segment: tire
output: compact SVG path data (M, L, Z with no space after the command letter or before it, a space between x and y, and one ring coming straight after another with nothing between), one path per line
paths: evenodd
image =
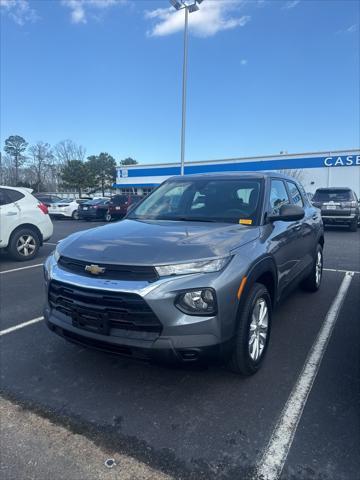
M358 219L354 219L354 221L349 224L349 230L352 232L356 232L358 227Z
M272 305L271 299L267 289L263 284L255 283L251 288L246 299L244 306L239 313L238 324L238 330L235 339L235 343L228 366L231 371L246 376L254 375L259 369L265 357L269 341L271 329ZM257 323L257 330L254 329L256 322L254 322L254 314L256 318L258 312L261 316L261 309L266 307L266 316L262 321L262 327ZM256 353L255 342L261 340L262 337L264 343ZM255 340L251 343L251 337ZM264 338L261 334L266 336Z
M112 217L110 212L106 212L105 216L104 218L106 222L110 222L112 221Z
M313 266L311 272L301 283L301 287L305 290L311 292L315 292L319 289L321 285L323 266L323 252L322 248L320 244L318 244L316 250Z
M74 210L74 212L72 214L72 219L75 220L79 220L79 214L78 210Z
M8 250L12 258L18 261L27 261L33 259L37 255L40 245L40 239L38 233L34 230L30 228L21 228L12 234L9 245Z

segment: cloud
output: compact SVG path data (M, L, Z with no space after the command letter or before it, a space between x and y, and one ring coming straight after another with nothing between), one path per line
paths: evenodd
M62 5L70 9L70 18L72 23L79 24L83 23L84 24L88 22L89 12L92 17L96 17L96 11L98 12L103 11L111 7L122 5L129 2L127 0L61 0Z
M291 9L297 6L300 2L300 0L290 0L286 2L283 7L285 9Z
M200 10L189 15L189 28L192 33L199 37L207 37L212 36L221 31L243 26L249 21L251 17L247 15L239 15L239 9L247 3L243 0L223 0L221 1L209 1L201 3ZM176 11L171 7L169 8L160 8L145 12L145 18L154 21L152 28L148 31L148 36L163 36L170 35L183 30L184 26L184 11Z
M240 63L242 67L243 66L246 66L248 64L248 60L246 59L241 59Z
M356 24L352 24L354 25L349 26L345 31L349 33L353 33L353 32L357 31L358 25Z
M349 34L357 32L358 30L359 25L355 23L346 28L338 30L336 33L337 34Z
M1 12L5 14L17 24L20 26L24 26L28 22L35 22L39 18L35 10L29 6L29 0L0 0L0 4Z

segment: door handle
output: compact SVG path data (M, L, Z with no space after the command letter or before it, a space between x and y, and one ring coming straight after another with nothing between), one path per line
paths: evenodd
M15 211L11 211L7 213L6 216L13 216L18 214L19 213Z
M318 215L317 214L313 214L312 217L313 220L317 220L318 219Z
M300 224L296 224L293 229L296 231L299 231L300 230L302 225Z

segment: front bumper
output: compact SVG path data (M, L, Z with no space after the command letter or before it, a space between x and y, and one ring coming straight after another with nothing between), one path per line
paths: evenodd
M106 336L82 330L73 326L66 317L54 312L47 306L44 311L45 322L49 329L69 342L109 353L147 361L157 361L169 363L181 363L218 361L225 358L230 354L232 347L232 341L220 343L214 342L214 338L208 335L197 335L187 339L181 338L180 346L177 338L160 336L155 339L142 339L128 338L124 332L120 336L113 334Z
M44 316L48 327L54 332L71 342L113 353L147 360L173 362L188 362L218 360L228 356L233 344L237 304L228 302L229 285L225 284L221 290L215 288L220 274L200 274L164 279L150 283L146 281L123 281L86 277L61 269L51 256L45 266L47 282L54 281L80 288L93 289L97 292L137 293L149 305L161 324L161 332L129 330L112 325L108 333L104 334L79 327L71 316L51 307L48 302L45 307ZM214 316L203 316L187 315L176 308L174 301L180 291L185 289L202 288L211 287L217 289L218 313ZM232 297L236 299L236 289Z
M324 224L348 224L353 222L356 218L356 214L342 215L326 215L322 214L322 219Z

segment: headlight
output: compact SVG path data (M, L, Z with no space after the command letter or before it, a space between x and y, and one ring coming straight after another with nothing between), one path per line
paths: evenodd
M57 245L54 252L55 253L53 253L55 261L58 262L58 261L60 257L60 253Z
M210 273L219 271L223 269L227 264L230 261L231 257L225 257L219 259L198 261L196 262L187 263L171 265L159 266L155 267L157 272L160 277L167 276L176 275L180 275L196 273Z
M194 315L213 315L217 313L217 308L215 291L210 288L203 289L193 290L179 294L175 302L176 307L183 312L187 314Z

